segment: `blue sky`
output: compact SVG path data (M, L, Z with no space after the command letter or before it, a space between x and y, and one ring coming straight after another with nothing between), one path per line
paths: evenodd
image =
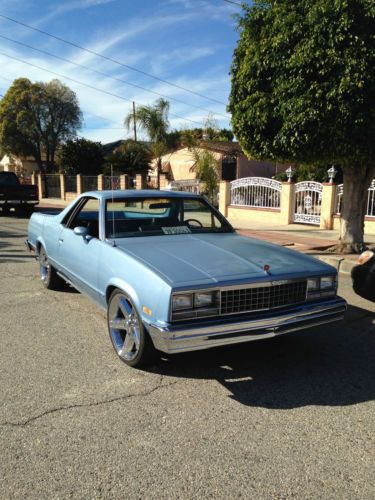
M0 0L0 14L47 32L150 74L178 85L214 100L206 99L156 80L0 17L0 93L4 94L14 79L23 76L33 81L48 81L57 77L76 92L84 117L84 125L79 134L87 138L105 143L132 135L123 126L124 116L131 110L131 101L141 104L151 104L159 97L147 91L127 85L123 81L134 84L164 95L171 100L170 119L172 128L198 127L212 111L219 126L229 128L230 118L225 108L230 88L229 73L232 55L238 37L234 15L241 12L240 8L223 0L137 0L68 0L64 1L20 0ZM14 42L14 40L81 65L81 67L52 57ZM68 78L102 90L102 92L77 83ZM112 79L92 71L93 70L112 76ZM47 72L58 72L60 76Z

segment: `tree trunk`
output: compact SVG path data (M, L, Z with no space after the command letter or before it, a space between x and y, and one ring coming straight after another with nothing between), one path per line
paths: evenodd
M375 168L372 166L359 166L355 168L343 168L343 184L344 188L342 202L340 226L340 240L339 249L345 253L361 253L366 247L364 241L364 220L366 211L368 190L375 173Z

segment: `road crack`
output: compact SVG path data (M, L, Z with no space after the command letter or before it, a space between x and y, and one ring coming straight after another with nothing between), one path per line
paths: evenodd
M100 401L96 401L89 403L79 403L68 405L59 406L45 411L39 414L22 421L15 422L7 421L0 423L0 427L24 427L40 419L55 413L63 411L68 411L72 409L94 407L104 405L139 397L145 397L161 389L170 387L184 381L180 379L172 381L166 384L162 383L164 377L162 374L160 377L159 383L152 388L141 392L118 396Z

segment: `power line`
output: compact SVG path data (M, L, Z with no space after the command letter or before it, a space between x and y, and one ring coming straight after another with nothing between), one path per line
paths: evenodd
M53 71L23 60L19 58L10 55L0 51L0 54L11 59L22 63L38 69L52 74L61 78L63 78L96 91L115 97L128 102L133 102L133 100L124 97L114 93L107 91L103 89L100 89L91 85L80 81L59 73ZM170 115L188 122L202 126L202 123L181 116L170 112Z
M184 91L204 99L226 106L226 103L191 90L184 87L156 76L134 67L121 62L97 52L52 34L7 16L0 13L0 17L12 22L50 37L64 43L84 51L108 61L112 62L118 65L144 75L148 77L166 84Z
M191 107L226 118L230 118L228 116L221 113L210 110L196 105L190 104L176 98L167 96L152 90L144 87L107 74L101 71L93 69L87 66L80 64L68 59L37 48L25 43L8 37L0 34L0 38L4 39L13 43L23 46L54 58L68 63L84 69L113 80L146 91L155 95L169 99L187 106Z
M242 7L242 4L238 2L236 2L232 0L225 0L223 1L231 4L236 5L240 7Z

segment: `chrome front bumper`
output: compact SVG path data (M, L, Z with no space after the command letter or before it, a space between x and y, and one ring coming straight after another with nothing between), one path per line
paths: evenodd
M338 296L329 300L296 306L282 312L273 310L250 318L233 320L218 318L214 321L208 321L181 325L177 324L162 326L151 324L145 325L150 334L156 348L164 353L174 353L205 349L213 347L277 337L275 336L302 329L316 326L343 319L346 308L346 301Z

